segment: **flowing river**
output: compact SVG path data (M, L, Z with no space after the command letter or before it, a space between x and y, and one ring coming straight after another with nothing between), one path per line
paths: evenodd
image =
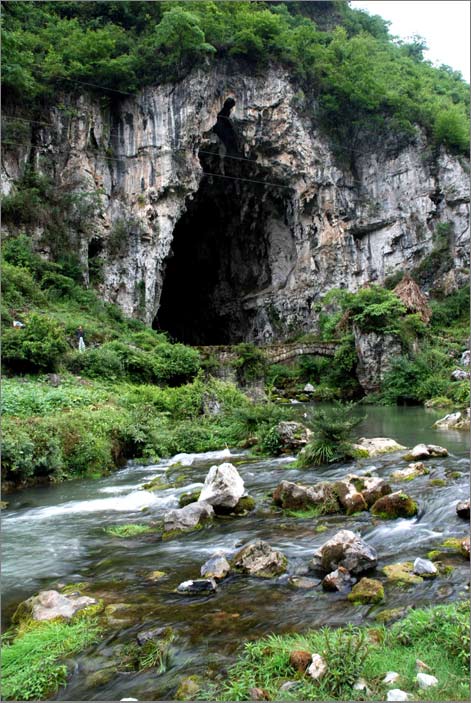
M271 633L299 632L315 627L371 622L384 609L449 602L469 595L469 564L461 556L450 556L451 573L406 589L386 584L384 604L372 606L353 606L344 595L323 592L320 586L304 590L294 588L286 576L267 580L233 575L220 584L216 595L191 597L174 593L179 582L199 576L201 565L217 550L229 554L249 540L264 539L289 557L289 574L305 574L314 550L342 528L355 530L378 551L378 577L385 580L379 569L388 564L423 557L446 538L466 536L468 524L456 516L455 504L468 496L469 437L467 432L433 430L432 424L445 413L418 408L367 407L367 418L358 429L358 436L391 437L409 448L420 442L439 444L449 449L450 457L427 461L430 474L405 483L391 482L394 490L401 488L418 501L420 511L415 518L381 521L364 512L349 517L337 515L310 519L287 517L272 509L270 494L282 479L311 484L369 471L386 478L396 469L407 467L401 453L310 470L289 469L292 457L255 459L233 449L230 459L217 452L189 456L190 466L170 467L174 459L150 466L130 465L100 480L72 481L51 487L40 487L8 495L9 507L3 513L3 622L6 627L17 604L39 590L76 582L89 582L87 593L113 592L116 602L127 604L128 615L104 640L69 663L72 672L68 685L57 694L56 700L117 700L128 696L143 700L172 700L182 677L200 673L204 678L224 674L244 642ZM153 533L124 540L110 536L102 530L107 526L159 519L167 509L178 507L178 496L201 486L211 464L233 460L244 480L247 492L256 499L257 508L245 517L219 519L208 528L165 542ZM120 644L135 641L136 633L160 626L171 626L175 632L169 669L159 676L156 670L133 672L119 671L99 682L94 673L114 665ZM174 483L173 487L151 493L140 486L160 473ZM152 584L145 576L152 570L166 571L167 577ZM446 479L443 486L429 485L434 478ZM328 529L316 531L320 524Z

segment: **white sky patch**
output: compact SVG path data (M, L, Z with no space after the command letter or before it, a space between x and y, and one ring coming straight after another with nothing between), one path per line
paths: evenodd
M470 82L470 2L463 0L352 0L350 6L354 9L361 9L391 22L389 29L390 33L404 40L415 35L423 37L428 47L428 51L424 52L424 57L437 66L445 64L462 73L466 81Z

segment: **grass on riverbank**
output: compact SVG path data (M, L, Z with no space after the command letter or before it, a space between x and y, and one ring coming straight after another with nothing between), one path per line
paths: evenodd
M401 677L391 688L400 688L411 693L415 701L469 700L469 604L464 602L412 611L402 620L391 627L324 629L301 634L277 636L273 635L245 645L245 649L233 667L229 670L226 682L206 690L199 698L203 700L236 701L251 700L250 688L259 688L266 692L268 700L298 701L303 700L366 700L370 701L385 700L388 688L382 681L388 671L396 671ZM295 671L289 663L290 653L296 650L322 654L327 663L327 673L319 683ZM416 680L417 670L416 659L426 662L439 683L435 688L420 689ZM369 691L354 690L353 686L360 677L365 679ZM296 682L296 686L280 692L281 686L288 681Z
M96 618L86 618L69 622L57 621L42 623L15 638L12 642L3 644L1 654L2 676L2 700L46 700L57 693L59 687L65 684L67 679L67 667L64 662L66 658L79 652L98 641L102 631Z

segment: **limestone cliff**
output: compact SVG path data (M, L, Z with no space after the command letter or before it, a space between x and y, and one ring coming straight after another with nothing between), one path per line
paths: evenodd
M366 282L379 282L401 270L415 269L436 249L437 225L450 223L442 264L423 279L426 287L441 285L450 288L464 280L469 261L469 183L466 161L443 150L433 151L422 136L403 146L392 138L374 143L361 139L352 151L333 142L318 129L315 106L291 83L288 74L273 70L257 75L233 73L222 64L210 72L197 69L178 84L157 85L106 104L94 95L64 96L60 107L53 105L31 129L26 146L5 145L2 164L4 192L8 192L28 162L52 176L58 188L100 193L100 211L85 229L72 231L70 245L79 255L86 272L91 258L103 261L102 296L119 304L126 313L160 324L184 342L204 344L281 339L298 330L309 330L316 321L312 305L333 286L355 290ZM35 232L39 250L49 253L39 231Z

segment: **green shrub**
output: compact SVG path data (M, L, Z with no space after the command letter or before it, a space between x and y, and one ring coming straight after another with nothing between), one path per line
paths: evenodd
M197 373L200 367L200 356L198 351L182 344L168 344L166 343L156 346L153 352L153 370L154 376L157 381L165 382L171 385L179 385L192 379Z
M7 368L19 372L35 372L54 371L60 358L68 347L62 328L53 320L46 316L42 316L36 313L31 313L26 319L26 327L19 329L12 328L5 331L3 335L2 361Z
M267 364L264 353L252 343L242 343L234 347L233 351L237 354L237 358L232 363L237 372L240 383L249 383L259 379L264 378Z
M81 353L76 351L69 354L65 360L65 365L72 373L79 374L92 378L113 380L117 380L122 378L124 374L124 367L119 355L105 345L103 347L87 349Z
M305 467L315 464L330 463L352 455L351 437L354 428L364 420L364 416L354 416L355 405L351 403L342 404L337 400L332 407L325 409L317 409L311 412L306 423L313 433L312 437L299 455L297 461L298 466Z
M263 454L270 456L275 456L279 455L281 450L282 446L281 438L276 426L274 426L264 433L263 433L259 444L260 450Z

